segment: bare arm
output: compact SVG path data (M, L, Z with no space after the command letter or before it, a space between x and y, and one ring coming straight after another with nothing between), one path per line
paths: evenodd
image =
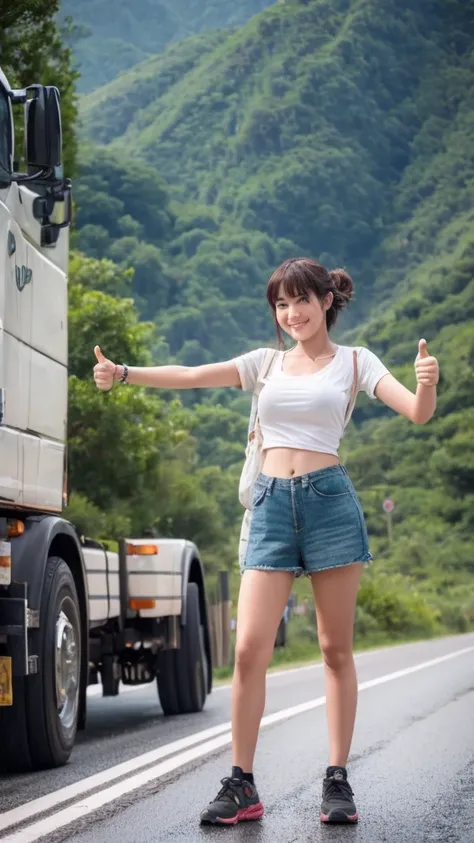
M435 412L437 400L437 391L436 386L439 379L439 367L436 358L429 355L425 340L421 340L419 344L419 352L415 362L415 369L417 380L417 390L414 394L390 374L384 375L376 386L375 393L376 397L396 412L404 416L416 424L425 424L431 419Z
M179 389L226 387L242 387L238 370L233 360L219 363L190 367L175 365L168 365L156 367L129 367L128 383L147 387ZM123 367L119 365L116 368L117 372L115 378L119 380L123 372Z
M194 367L171 365L152 367L129 367L127 381L128 383L146 387L173 389L181 389L227 387L241 387L240 376L235 362L231 361ZM94 368L94 377L97 387L105 392L112 388L114 380L120 380L125 368L104 357L98 345L94 350L97 362Z
M416 394L412 392L391 375L387 373L379 382L375 390L376 397L393 410L416 424L424 424L430 420L435 413L437 396L436 386L426 386L418 383Z

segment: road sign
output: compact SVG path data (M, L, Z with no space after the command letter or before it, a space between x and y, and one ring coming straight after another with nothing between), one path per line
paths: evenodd
M383 507L384 511L388 514L393 512L395 506L394 502L390 499L386 499L383 503Z

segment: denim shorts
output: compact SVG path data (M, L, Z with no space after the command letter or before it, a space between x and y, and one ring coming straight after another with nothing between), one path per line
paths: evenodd
M243 571L250 569L285 571L293 572L298 576L359 562L366 563L373 558L369 551L367 531L361 506L352 483L344 466L336 465L289 479L274 478L261 473L255 483L250 533Z

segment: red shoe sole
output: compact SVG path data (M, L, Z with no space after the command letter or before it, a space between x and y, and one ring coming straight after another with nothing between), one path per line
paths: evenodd
M326 823L357 823L359 818L358 813L356 813L353 815L347 815L342 811L332 810L329 815L327 815L321 812L320 817L321 822Z
M211 819L205 819L200 822L205 824L234 825L241 821L250 821L260 819L264 814L264 808L261 802L253 805L246 809L239 810L236 816L232 818L226 818L218 817Z

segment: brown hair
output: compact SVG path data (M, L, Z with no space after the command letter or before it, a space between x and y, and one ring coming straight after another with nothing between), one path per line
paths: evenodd
M293 258L286 261L277 268L270 277L267 287L267 300L274 313L277 333L280 344L283 343L281 331L276 318L276 304L282 286L286 294L291 297L295 297L313 292L322 303L328 293L333 293L333 301L330 308L326 312L326 323L329 331L336 322L338 312L346 306L352 297L354 288L353 281L345 270L341 269L327 270L324 266L309 258Z

